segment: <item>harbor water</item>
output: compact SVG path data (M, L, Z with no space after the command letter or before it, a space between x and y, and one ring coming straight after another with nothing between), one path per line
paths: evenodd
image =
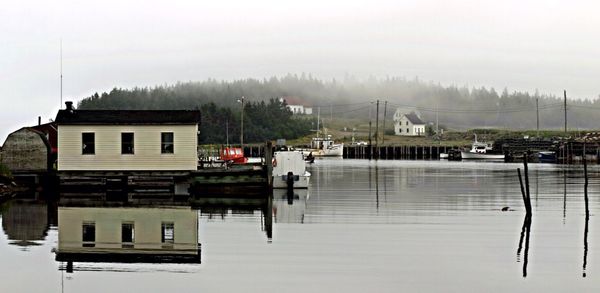
M529 180L533 213L530 229L524 229L525 211L516 170L522 164L472 162L408 161L386 161L339 159L320 159L308 167L312 175L309 190L296 190L293 195L277 190L268 206L236 203L193 207L145 206L136 212L150 221L160 218L174 222L174 230L159 223L155 231L166 237L197 239L201 246L200 263L120 262L100 254L95 261L73 261L71 269L57 257L70 240L86 237L80 223L103 217L110 219L133 214L124 207L64 207L52 202L28 199L12 200L0 205L0 262L0 292L324 292L334 290L340 292L592 292L600 290L600 224L596 219L600 211L600 168L590 167L589 203L590 219L586 224L582 167L545 164L529 164ZM96 224L97 238L114 236L121 239L121 220L116 221L119 229L103 230ZM145 237L142 225L135 222L136 240ZM178 217L184 218L184 226L178 226ZM264 220L272 216L272 224Z

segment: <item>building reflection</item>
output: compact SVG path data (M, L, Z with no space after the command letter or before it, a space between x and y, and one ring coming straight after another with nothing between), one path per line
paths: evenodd
M25 249L30 246L38 246L47 236L50 225L56 223L56 206L45 202L17 200L6 203L2 215L2 228L6 234L10 244L20 246Z
M200 215L209 219L214 219L218 218L224 220L228 217L245 216L254 216L256 212L260 214L261 222L261 228L265 233L269 242L272 241L274 209L274 200L272 195L266 195L262 196L234 197L196 197L191 200L192 208L200 210Z
M136 263L200 263L200 245L198 241L198 219L197 212L188 206L153 207L149 206L105 207L74 207L60 206L58 210L58 246L56 250L56 261L67 263L66 270L71 273L74 269L73 263L82 262Z

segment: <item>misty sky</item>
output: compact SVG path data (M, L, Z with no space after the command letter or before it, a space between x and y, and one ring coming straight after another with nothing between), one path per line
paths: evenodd
M597 74L600 70L600 3L593 1L343 1L126 1L26 1L3 2L0 8L0 143L11 131L37 123L37 116L42 116L44 123L55 116L60 104L59 62L61 37L63 41L64 100L75 100L116 87L149 86L188 80L254 78L305 72L319 78L340 78L347 74L359 77L414 76L448 85L486 86L560 95L565 88L571 98L596 98L600 92Z

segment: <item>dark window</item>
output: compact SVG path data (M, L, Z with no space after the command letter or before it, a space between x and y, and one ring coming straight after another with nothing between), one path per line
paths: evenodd
M161 153L166 154L170 154L174 153L174 134L171 132L165 132L161 133Z
M163 243L173 243L174 241L174 223L170 222L164 222L162 223L161 234L162 235L161 239Z
M134 242L135 238L134 225L133 223L122 223L122 240L123 246L125 246L129 244L130 247Z
M407 120L406 123L407 127L409 124L409 122Z
M406 131L408 133L410 133L409 128L407 128Z
M95 134L93 133L82 133L82 154L95 154Z
M82 226L82 238L83 246L86 247L94 247L95 245L95 223L91 222L84 222Z
M402 133L402 129L400 127L399 129L399 133Z
M134 154L134 133L121 133L121 146L122 154Z

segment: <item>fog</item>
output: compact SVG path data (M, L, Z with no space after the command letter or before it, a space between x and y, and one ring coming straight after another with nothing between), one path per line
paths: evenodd
M274 1L126 1L107 0L93 3L74 1L24 1L3 3L0 12L0 107L0 143L11 132L21 127L36 124L39 115L45 122L54 117L60 105L60 39L63 47L64 100L79 100L94 93L117 87L147 86L210 78L229 80L248 77L259 78L304 72L323 79L341 78L349 74L358 78L396 76L413 77L448 85L482 86L534 92L560 96L565 88L572 99L595 98L600 93L595 76L600 69L600 20L597 16L600 5L592 1L301 1L294 2Z

